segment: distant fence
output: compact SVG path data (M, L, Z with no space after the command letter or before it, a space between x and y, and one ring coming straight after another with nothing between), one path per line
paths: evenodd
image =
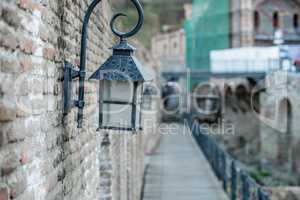
M234 160L231 156L218 146L218 145L212 137L206 134L200 133L199 127L196 128L192 118L189 114L184 117L188 120L189 126L198 144L201 148L219 180L221 180L223 184L223 188L230 197L231 200L271 200L269 195L253 178L249 176L247 172L243 171L239 166L238 162Z

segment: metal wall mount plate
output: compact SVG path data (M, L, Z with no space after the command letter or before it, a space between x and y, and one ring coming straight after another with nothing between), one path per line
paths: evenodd
M65 60L64 67L63 86L63 97L64 107L63 114L66 115L69 113L72 108L78 104L78 101L72 99L72 81L77 78L78 78L80 73L79 72L72 64L66 61Z

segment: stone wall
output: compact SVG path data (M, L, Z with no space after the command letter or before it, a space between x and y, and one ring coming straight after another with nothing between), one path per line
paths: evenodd
M297 34L299 31L300 27L294 25L293 18L299 9L299 1L289 0L243 0L230 0L230 7L231 25L230 29L231 35L231 47L259 46L269 46L273 45L273 40L274 32L277 28L274 26L273 15L278 12L278 20L279 29L283 30L283 35L284 39L287 44L299 44L299 37ZM257 15L255 18L255 11Z
M0 136L0 200L16 199L20 200L35 199L128 199L132 200L139 199L144 167L143 160L146 141L144 135L116 134L96 131L98 124L97 88L95 83L87 82L85 91L86 109L83 129L77 129L76 120L77 109L73 109L69 115L63 119L62 110L62 80L63 60L79 64L81 28L83 16L90 0L45 0L41 1L33 0L3 0L0 4ZM113 38L108 26L111 14L109 4L104 0L96 9L90 20L87 63L87 77L110 55ZM73 98L77 97L77 87L73 87ZM78 86L78 81L73 85Z
M299 157L299 146L300 142L298 121L300 112L299 99L299 84L300 78L298 74L278 71L280 72L275 72L268 75L266 81L266 92L262 95L261 100L261 131L262 150L261 154L265 167L272 167L275 175L278 176L286 177L291 184L294 184L299 182ZM291 177L287 175L291 173ZM278 173L276 175L276 168Z
M253 14L253 1L251 0L231 0L230 4L231 25L230 29L231 35L231 47L237 47L252 46L254 43Z
M227 151L237 159L247 164L253 164L259 160L258 154L260 150L260 122L256 108L255 104L255 97L252 92L256 89L251 85L247 79L243 78L236 78L226 79L214 78L216 79L211 79L211 83L216 86L217 86L221 94L222 107L222 118L218 122L222 125L220 130L214 131L221 136L217 137L220 143L223 144ZM230 127L233 127L233 134L230 130ZM223 131L220 133L217 132Z

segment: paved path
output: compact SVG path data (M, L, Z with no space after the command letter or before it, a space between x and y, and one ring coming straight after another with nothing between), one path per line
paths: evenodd
M185 130L188 132L183 126L180 126L179 133L172 135L164 135L156 154L151 156L148 161L148 166L144 191L144 200L226 200L228 199L222 188L221 184L217 179L214 174L202 152L197 145L192 137L188 134L180 134Z

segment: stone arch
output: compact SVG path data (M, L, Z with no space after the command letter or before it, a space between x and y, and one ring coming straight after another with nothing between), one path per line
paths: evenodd
M292 131L292 114L293 116L292 110L292 106L290 100L286 98L285 98L280 101L278 111L278 117L277 119L279 127L279 132L277 140L277 159L279 164L283 166L291 162L292 141L293 140Z
M273 14L273 29L276 30L280 28L280 16L278 11L275 11Z
M260 16L260 15L259 11L255 10L254 13L254 25L255 31L258 31L260 27L260 23L261 25L260 21L261 23L260 19L261 21Z
M257 89L258 83L254 78L248 77L247 80L249 85L250 99L250 104L252 111L256 113L260 113L261 107L260 100L260 96L262 91L258 91Z
M236 97L239 108L243 113L245 113L250 110L251 100L250 93L247 87L243 84L238 84L235 90L235 97Z
M247 81L251 90L252 88L256 87L257 83L257 79L256 81L255 79L251 77L247 77Z
M224 89L225 89L224 92L224 108L227 109L231 109L234 113L238 112L238 110L235 106L235 103L234 92L231 86L227 85L226 85Z
M233 95L233 92L231 87L230 86L226 86L225 89L224 98L225 96L225 103L226 105L230 105L231 102L230 101Z
M200 83L193 91L193 107L196 108L201 108L205 110L205 107L206 109L211 111L212 110L218 112L220 112L222 107L220 99L221 97L221 93L218 86L212 83L202 84ZM207 98L203 98L204 95ZM201 96L203 97L198 97Z
M293 25L294 29L298 29L299 27L299 15L298 14L294 14L293 17Z

